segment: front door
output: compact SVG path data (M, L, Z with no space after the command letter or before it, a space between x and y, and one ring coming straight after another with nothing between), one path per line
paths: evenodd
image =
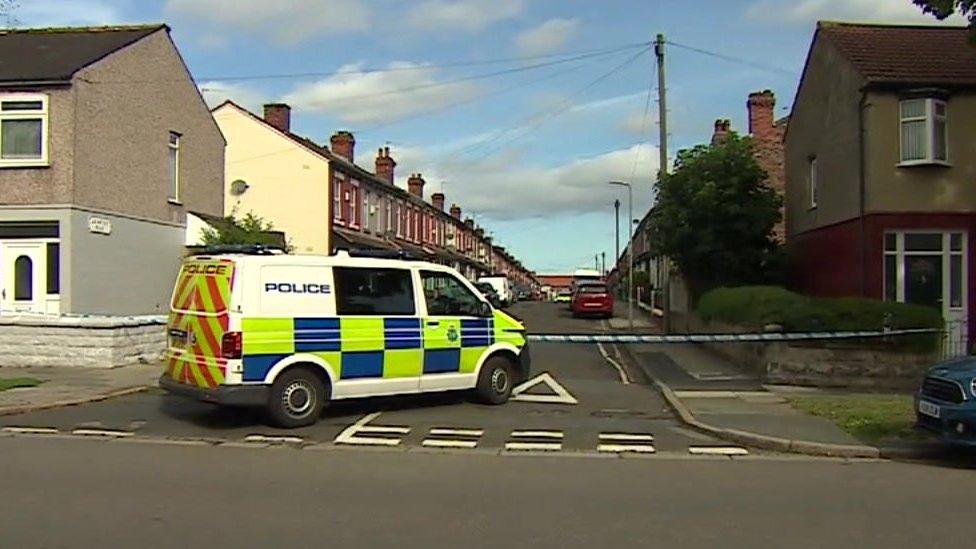
M34 242L7 242L0 243L0 311L7 313L44 313L46 309L47 294L46 281L47 266L46 261L46 244Z
M954 231L934 232L892 232L885 235L885 291L887 300L911 303L932 307L942 312L946 325L946 334L944 343L945 355L958 356L968 354L969 347L968 328L968 281L967 233Z

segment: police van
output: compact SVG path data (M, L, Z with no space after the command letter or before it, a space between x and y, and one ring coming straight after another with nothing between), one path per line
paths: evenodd
M172 296L165 367L158 384L169 392L220 404L266 407L273 424L288 428L313 424L328 401L360 397L470 389L484 404L506 403L514 386L528 378L530 364L524 326L512 316L493 308L469 281L447 266L367 252L341 251L332 256L287 255L260 246L192 256L184 260Z

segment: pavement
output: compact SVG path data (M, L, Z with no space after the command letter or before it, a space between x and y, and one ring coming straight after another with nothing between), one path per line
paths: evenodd
M136 439L107 440L0 436L0 468L5 472L0 503L0 545L7 547L180 547L439 547L565 547L900 548L958 546L972 517L972 495L976 490L973 469L921 466L892 462L754 456L736 461L711 458L642 460L573 459L545 456L502 457L474 454L352 450L314 451L283 447L260 450L192 444L174 445Z
M78 368L62 367L30 367L0 368L0 378L27 377L42 380L41 384L35 387L12 389L0 392L0 416L44 409L83 404L108 398L135 393L155 385L161 366L141 364L111 369Z

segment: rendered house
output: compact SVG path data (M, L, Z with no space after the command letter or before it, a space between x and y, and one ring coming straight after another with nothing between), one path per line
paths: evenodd
M144 26L0 30L0 314L160 315L168 312L170 295L186 243L187 213L190 209L217 216L223 213L223 139L164 24Z
M941 310L953 344L968 350L973 335L976 288L971 272L976 224L976 49L968 43L966 28L864 25L821 22L814 36L786 135L786 239L792 259L792 285L806 293L822 296L861 296L926 305Z

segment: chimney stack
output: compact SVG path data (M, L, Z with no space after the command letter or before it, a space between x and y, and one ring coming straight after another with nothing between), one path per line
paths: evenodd
M394 183L394 171L396 164L395 160L390 155L389 147L384 147L379 149L375 161L375 174L380 178L384 180L392 186Z
M344 158L350 162L354 162L354 158L355 138L351 132L344 130L340 130L331 136L330 141L330 147L333 153Z
M442 212L444 209L445 194L438 192L431 195L431 202L434 207Z
M464 220L464 222L465 226L469 229L474 229L474 223L473 219L469 218L468 218Z
M425 184L425 180L423 179L421 174L417 173L411 175L407 182L408 188L408 192L422 199L423 197L423 188Z
M456 204L452 204L451 208L450 209L450 215L456 219L460 220L461 218L462 211L460 207Z
M766 139L773 133L774 119L775 96L772 91L767 89L760 92L751 93L748 98L747 104L749 119L749 133L759 139Z
M282 132L286 133L290 133L290 106L283 103L270 103L263 106L264 111L264 119L268 124Z
M731 130L731 122L727 119L716 119L714 126L714 131L711 140L711 145L715 146L726 143Z

